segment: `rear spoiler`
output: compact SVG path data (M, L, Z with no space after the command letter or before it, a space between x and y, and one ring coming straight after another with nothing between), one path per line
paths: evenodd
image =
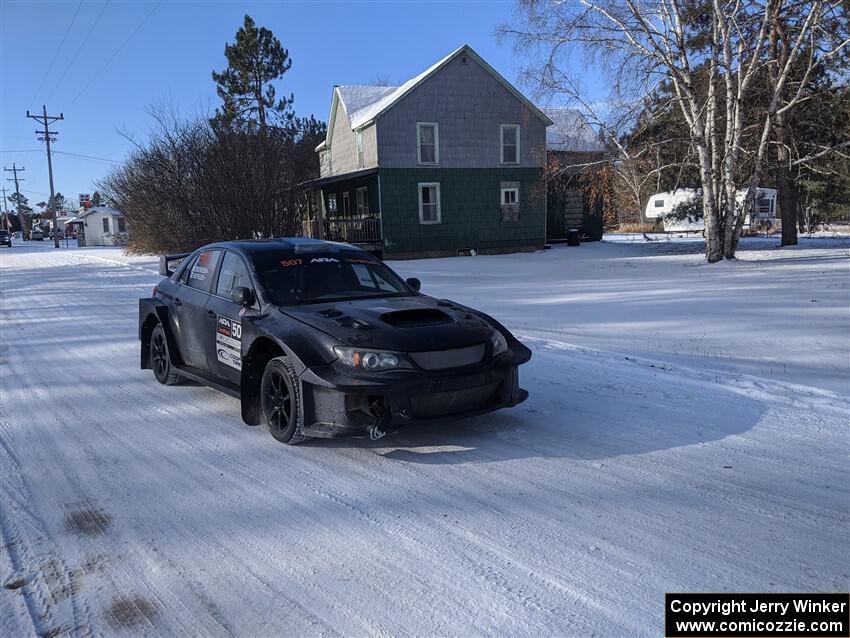
M182 254L164 255L160 256L159 261L159 274L164 277L168 277L172 275L186 257L187 257L192 253L180 253Z

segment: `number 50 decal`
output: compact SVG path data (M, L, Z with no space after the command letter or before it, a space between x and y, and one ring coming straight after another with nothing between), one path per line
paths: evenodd
M231 335L234 339L241 340L242 330L241 323L232 322L231 326L231 330L232 334Z

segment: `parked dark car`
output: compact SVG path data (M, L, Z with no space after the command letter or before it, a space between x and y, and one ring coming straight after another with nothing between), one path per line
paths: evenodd
M10 247L12 246L12 235L6 230L0 230L0 245L4 245Z
M528 361L532 352L492 317L452 301L436 299L420 293L418 279L403 280L379 259L351 245L300 238L212 243L189 254L160 257L160 273L166 276L138 306L142 369L152 369L158 382L169 385L188 378L240 398L243 421L252 425L265 421L275 439L294 445L309 437L371 436L374 440L412 423L461 418L519 404L529 396L518 384L518 366Z

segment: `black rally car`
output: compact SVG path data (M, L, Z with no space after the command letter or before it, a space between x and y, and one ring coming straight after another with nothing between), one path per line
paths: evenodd
M309 437L370 436L373 440L408 424L470 416L521 403L529 394L518 386L518 366L530 359L532 353L492 317L450 301L435 299L420 293L418 279L403 280L377 258L351 245L300 238L224 242L207 245L190 254L160 257L160 274L167 277L154 288L152 296L139 301L139 332L142 369L152 369L158 382L171 385L186 377L241 399L242 419L251 426L265 421L275 439L292 445Z

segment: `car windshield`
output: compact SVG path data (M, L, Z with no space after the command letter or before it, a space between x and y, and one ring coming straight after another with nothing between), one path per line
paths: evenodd
M261 282L271 301L277 305L292 305L384 297L404 296L413 294L404 282L378 259L366 253L350 251L319 253L295 253L291 251L271 251L254 254L252 258Z

